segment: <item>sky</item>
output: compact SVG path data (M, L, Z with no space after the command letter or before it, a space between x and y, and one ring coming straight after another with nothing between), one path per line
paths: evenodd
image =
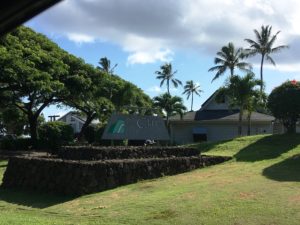
M178 71L175 76L185 84L186 81L191 80L200 85L201 96L195 96L193 109L198 110L203 102L216 90L223 85L229 74L228 73L211 83L215 73L207 71L214 66L214 59L218 51L225 45L232 41L236 47L250 47L243 39L247 38L255 40L253 29L260 30L261 25L271 25L273 33L280 32L274 46L283 45L289 45L289 48L272 56L276 63L276 68L266 61L264 71L264 79L267 93L271 92L273 88L288 80L300 80L300 27L297 22L300 18L300 1L296 0L187 0L149 0L145 1L137 0L64 0L24 24L45 35L64 49L97 67L100 58L105 57L110 59L112 65L118 64L114 72L124 79L135 84L151 97L159 95L166 92L166 86L160 87L160 81L156 79L155 71L159 70L161 65L167 62L172 63L173 69ZM43 111L46 120L49 115L62 115L71 109L52 106ZM181 96L187 108L190 109L190 101L182 94L183 88L171 88L171 94ZM246 59L254 67L253 71L259 79L260 57ZM240 75L244 75L242 71L235 71Z

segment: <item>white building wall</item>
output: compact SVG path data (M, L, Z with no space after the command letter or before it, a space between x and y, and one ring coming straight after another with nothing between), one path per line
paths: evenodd
M232 139L238 136L238 125L231 123L232 124L227 123L227 124L222 123L216 124L202 123L172 123L171 126L171 139L174 143L178 144L182 144L193 143L193 128L199 127L200 128L205 128L207 131L207 141L215 141ZM271 121L270 123L258 124L252 124L251 129L251 135L264 134L272 134L273 131ZM247 135L247 125L243 125L242 130L242 135L245 136Z
M63 119L59 119L59 120L64 122L72 126L72 127L74 131L74 133L79 133L83 125L83 123L79 120L77 118L73 117L71 113L67 114Z

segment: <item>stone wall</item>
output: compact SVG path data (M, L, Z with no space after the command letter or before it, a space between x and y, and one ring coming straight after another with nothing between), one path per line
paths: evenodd
M77 161L57 159L32 157L15 157L10 159L3 178L2 188L18 188L43 191L71 195L79 195L101 191L136 182L140 180L155 178L167 175L171 175L185 172L190 170L223 162L231 158L228 157L189 156L191 157L174 157L160 158L138 159L107 160L103 161Z
M110 147L103 147L81 146L66 146L59 150L58 155L61 159L82 160L99 160L116 159L153 158L178 157L199 156L200 152L198 149L190 147L173 147L151 146L127 147L128 146Z

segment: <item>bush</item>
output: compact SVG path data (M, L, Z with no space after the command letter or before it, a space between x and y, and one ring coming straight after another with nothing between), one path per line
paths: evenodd
M288 81L277 87L273 90L269 96L268 101L268 107L274 116L281 121L287 130L288 133L296 133L296 124L297 120L300 116L300 82L294 81Z
M31 142L30 138L26 138L10 139L5 139L7 138L0 140L0 149L3 150L21 151L26 151L31 149Z
M49 122L45 123L39 127L40 147L47 150L51 150L52 153L56 152L61 146L67 144L73 140L74 135L73 130L71 126L63 122L59 121L55 121L53 122Z

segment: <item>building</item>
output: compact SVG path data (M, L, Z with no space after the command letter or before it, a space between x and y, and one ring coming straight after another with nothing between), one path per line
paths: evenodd
M86 120L86 119L77 112L73 111L71 111L69 112L58 119L58 121L61 121L66 123L72 126L73 129L75 134L80 132L81 129ZM97 125L99 122L99 120L93 120L91 124L92 125Z
M221 103L216 103L215 97L217 92L216 92L206 100L198 111L187 112L181 119L179 115L174 116L170 118L170 134L172 143L183 144L201 141L215 141L232 139L238 136L238 125L239 111L237 108L231 109L226 99ZM262 134L273 134L273 122L275 118L269 115L257 112L253 112L251 116L251 128L250 133L251 135ZM246 115L243 116L242 135L247 135L247 122Z

